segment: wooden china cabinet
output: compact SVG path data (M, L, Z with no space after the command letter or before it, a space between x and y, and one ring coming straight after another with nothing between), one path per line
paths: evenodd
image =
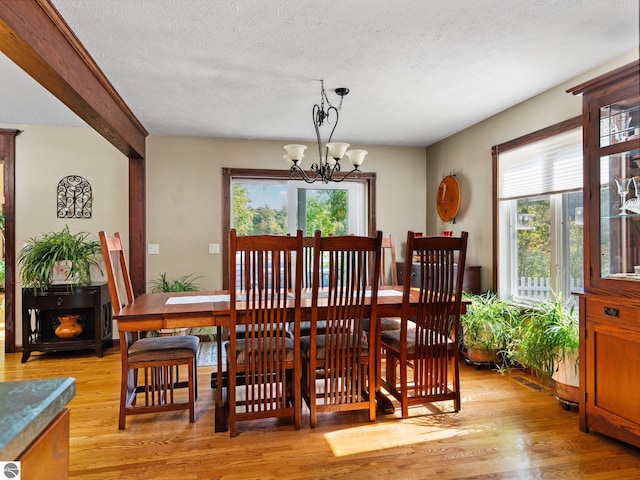
M634 62L568 90L573 95L583 95L584 170L584 217L585 293L580 295L580 430L598 432L640 447L640 85L640 61Z

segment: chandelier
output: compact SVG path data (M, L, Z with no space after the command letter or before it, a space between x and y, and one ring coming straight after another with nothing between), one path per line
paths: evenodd
M326 184L330 182L340 182L353 174L358 174L367 152L366 150L347 150L351 145L347 143L331 142L332 137L338 123L338 113L341 108L344 97L349 93L349 88L336 88L335 93L341 98L337 108L331 105L324 88L323 80L321 80L321 105L315 104L313 108L313 120L316 134L318 149L318 161L311 164L309 172L305 172L301 167L302 159L307 146L298 144L284 145L286 152L284 157L290 167L291 177L298 177L308 183L313 183L319 180ZM320 128L326 123L331 126L330 118L335 117L325 148L324 155L321 141ZM354 168L344 175L334 178L334 174L341 171L340 160L346 155ZM325 110L325 101L328 106Z

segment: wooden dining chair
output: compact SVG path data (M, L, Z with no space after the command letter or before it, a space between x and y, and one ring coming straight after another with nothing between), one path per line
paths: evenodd
M375 380L375 349L365 337L362 324L367 317L375 318L380 269L381 231L374 237L347 236L321 237L319 230L315 235L316 242L314 256L314 281L312 291L311 325L309 336L301 337L300 342L304 364L302 385L304 398L310 409L310 422L312 427L316 426L318 413L361 409L368 410L371 422L376 419ZM324 332L319 332L316 327L319 321L326 322ZM328 284L323 289L321 277L326 273L328 277ZM375 341L375 322L372 322L372 337ZM322 269L321 259L327 263Z
M126 424L126 416L138 414L188 409L190 422L195 423L195 404L197 393L196 359L199 342L198 336L185 335L166 337L152 337L142 338L141 332L120 332L120 346L122 367L121 378L121 389L118 427L122 430ZM134 294L119 232L110 237L102 230L99 234L106 270L113 311L117 313L122 307L135 301ZM181 364L187 367L187 384L178 381L178 369ZM187 397L184 401L174 390L184 385L189 389Z
M398 285L395 245L391 234L387 237L383 237L381 244L380 267L379 286L381 287ZM393 330L398 330L402 327L400 317L380 317L377 322L377 329L379 335L381 331ZM377 391L380 386L379 381L381 374L383 349L377 352L376 365L377 370L376 379L378 380ZM370 318L363 321L365 333L368 337L370 329ZM387 405L382 412L386 414L393 413L392 405Z
M303 239L303 243L302 266L303 270L302 277L302 288L311 288L313 283L313 266L314 258L315 236L305 236Z
M394 286L398 285L397 269L396 265L395 246L392 235L387 237L383 237L381 246L379 286L383 287L388 286ZM378 322L378 331L393 330L400 330L400 317L381 317ZM367 319L364 323L365 332L369 332L369 320Z
M400 330L380 331L381 350L385 352L385 373L380 385L400 402L402 417L407 418L409 405L452 400L455 412L460 410L459 353L459 330L463 279L468 233L463 231L460 237L415 237L411 230L407 235L405 271L411 271L412 261L418 273L419 285L412 290L419 295L418 307L410 310L411 276L405 276Z
M302 273L302 289L310 290L313 284L314 262L315 236L303 236ZM310 321L305 320L300 323L300 336L308 336L310 331ZM317 322L316 329L321 333L323 333L325 328L325 322L321 320ZM324 288L326 281L325 274L321 273L320 280L320 286ZM289 331L293 337L293 324L289 324ZM321 272L323 268L322 266L323 262L321 260Z
M301 371L300 345L287 332L287 322L293 322L294 338L299 338L301 314L302 257L302 231L295 236L260 235L240 237L233 228L230 232L230 285L240 285L230 290L230 324L244 326L242 339L238 337L236 328L230 328L229 342L225 344L227 351L229 426L230 436L237 435L237 421L288 416L293 418L295 430L301 426L301 395L300 391ZM236 265L241 260L243 265ZM241 271L241 278L236 277Z

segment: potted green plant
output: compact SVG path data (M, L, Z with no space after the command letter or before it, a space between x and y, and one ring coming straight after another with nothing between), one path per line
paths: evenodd
M197 280L201 277L194 277L194 274L190 274L174 279L169 279L166 272L159 275L160 276L150 282L151 292L153 293L168 292L188 292L200 290L200 286L197 284Z
M21 268L21 279L24 286L33 288L35 292L49 288L53 281L55 269L63 272L62 278L65 284L89 285L91 281L91 268L95 266L100 270L101 247L99 241L86 232L71 233L67 225L62 231L45 233L41 238L32 237L28 240L18 256L18 262Z
M193 292L201 290L197 280L201 277L196 277L193 273L173 279L168 278L167 273L165 272L150 282L151 293L174 292ZM206 327L195 329L165 329L157 331L152 331L148 332L149 336L156 336L165 335L167 336L181 334L193 334L193 331L196 330L205 334L211 339L213 336L213 327Z
M465 314L461 316L462 341L466 356L470 362L476 364L495 364L500 362L499 353L507 348L510 343L510 337L515 326L519 321L519 307L510 302L501 300L493 291L478 295L465 293L465 297L470 300Z
M517 360L523 365L530 368L536 375L545 389L553 379L557 397L562 401L578 404L578 363L579 341L579 321L573 307L565 306L560 295L554 295L554 300L532 305L528 310L518 350L515 352Z

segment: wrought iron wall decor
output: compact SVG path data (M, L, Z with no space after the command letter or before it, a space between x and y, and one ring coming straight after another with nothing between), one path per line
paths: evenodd
M92 214L92 189L90 184L84 177L77 175L70 175L61 179L57 187L57 218L91 218Z

